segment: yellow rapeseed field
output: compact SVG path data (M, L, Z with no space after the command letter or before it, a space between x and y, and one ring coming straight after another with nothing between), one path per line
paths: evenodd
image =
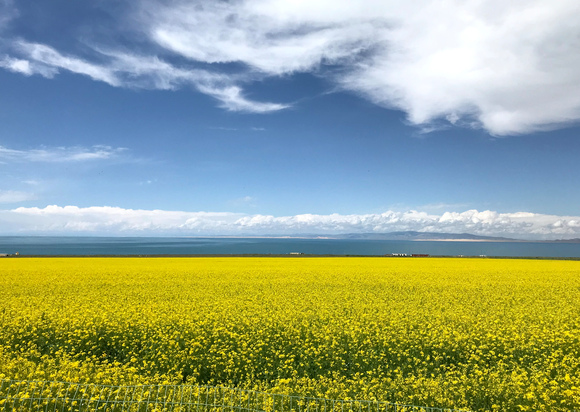
M413 258L297 258L0 258L0 378L51 380L112 384L171 383L209 384L329 398L370 399L481 411L562 411L580 409L580 261Z

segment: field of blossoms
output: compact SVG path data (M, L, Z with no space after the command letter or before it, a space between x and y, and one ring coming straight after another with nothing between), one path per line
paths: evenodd
M580 408L580 261L544 260L412 258L266 258L8 258L0 259L0 378L123 385L136 384L207 384L277 393L340 399L365 399L481 411L567 411Z

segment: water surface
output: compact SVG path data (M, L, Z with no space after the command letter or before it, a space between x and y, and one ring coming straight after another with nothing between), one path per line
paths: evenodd
M282 254L299 253L319 255L382 255L396 253L440 255L490 256L553 257L573 257L580 258L580 243L520 242L484 242L379 240L268 238L201 238L179 237L47 237L25 236L0 236L0 253L13 253L18 252L22 255L163 255L260 254Z

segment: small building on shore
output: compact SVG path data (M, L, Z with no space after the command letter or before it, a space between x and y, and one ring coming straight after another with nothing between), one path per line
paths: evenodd
M19 252L16 252L12 254L6 253L0 253L0 257L8 257L19 256Z

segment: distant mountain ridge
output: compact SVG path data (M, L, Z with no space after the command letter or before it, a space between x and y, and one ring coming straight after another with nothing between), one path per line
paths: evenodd
M424 241L431 240L458 240L481 241L495 241L499 242L503 241L507 242L520 241L522 240L517 239L502 237L483 236L464 233L459 234L455 233L420 232L417 231L397 231L399 232L376 233L356 233L324 236L330 238L342 239L393 240L420 240Z
M279 235L281 234L230 236L209 236L213 237L268 238L325 239L371 240L415 241L446 241L501 242L552 243L580 243L580 238L547 240L522 239L494 236L484 236L465 233L450 233L430 232L408 231L397 231L393 232L375 233L377 232L359 233L331 234L310 233L306 234L295 234Z
M561 239L555 240L552 242L561 243L580 243L580 238L574 238L572 239Z

